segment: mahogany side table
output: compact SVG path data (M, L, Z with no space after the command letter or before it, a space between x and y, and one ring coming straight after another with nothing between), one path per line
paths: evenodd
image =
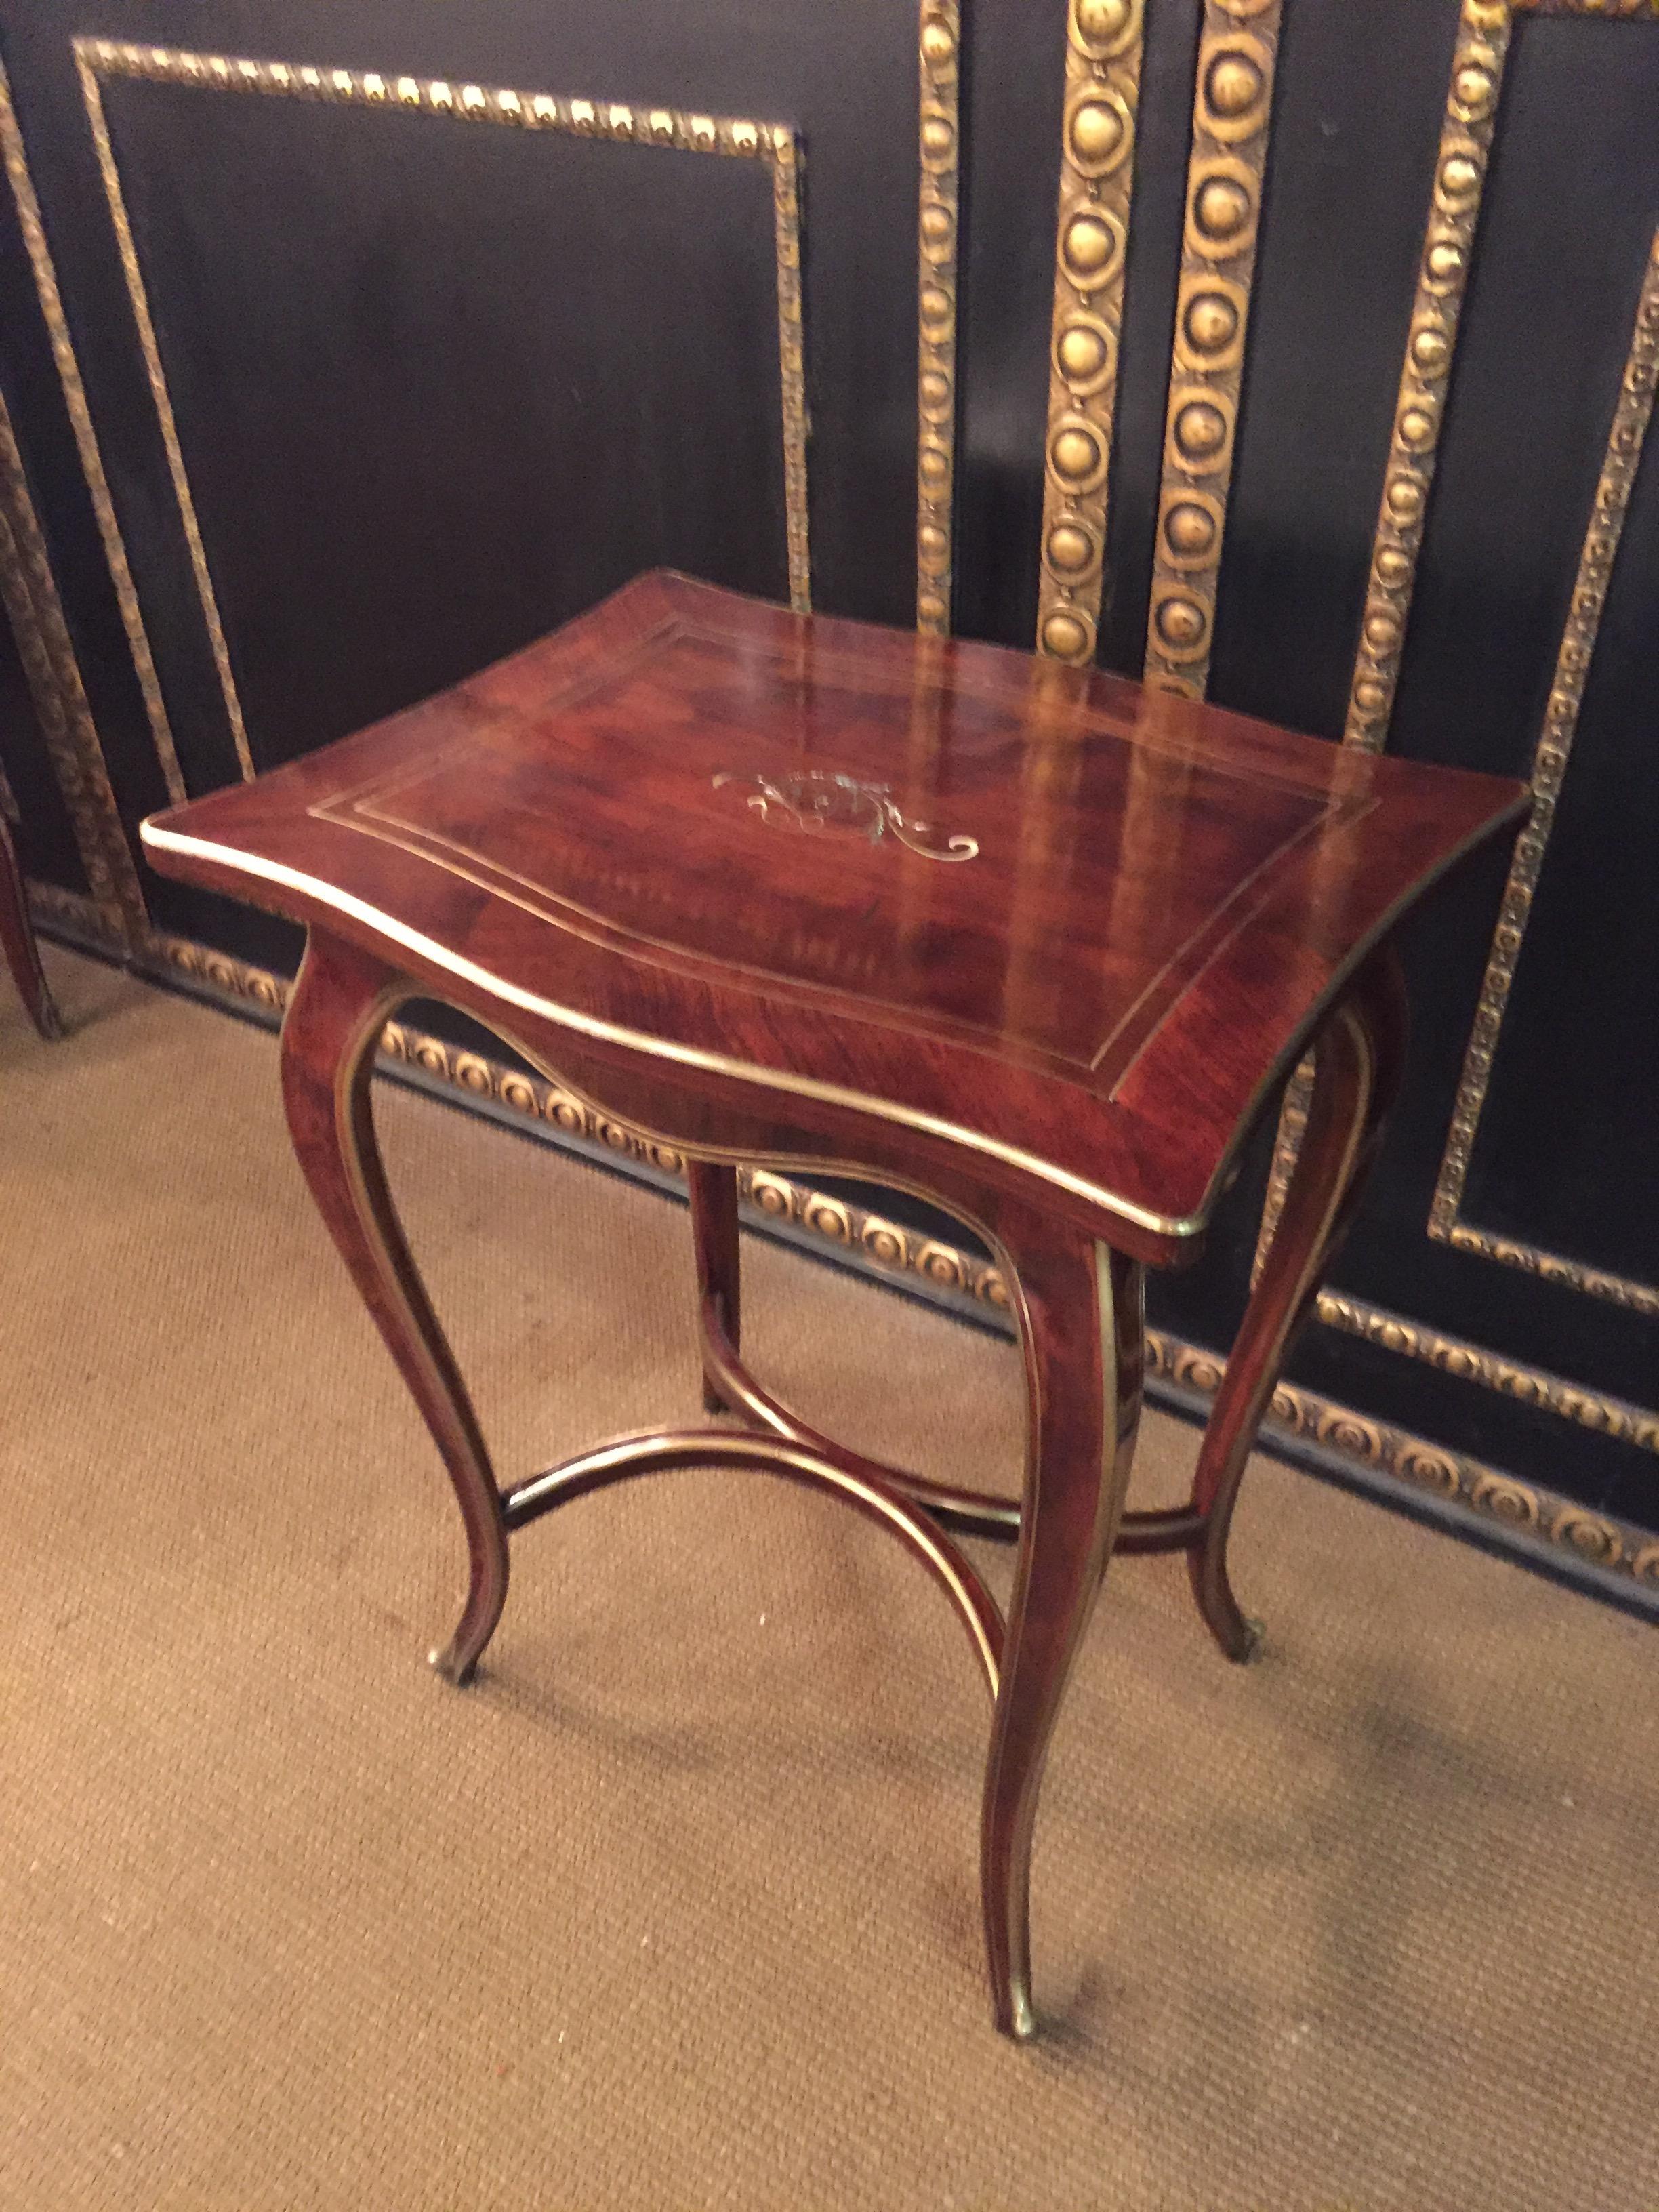
M763 1469L839 1493L902 1538L940 1581L963 1620L994 1703L981 1820L981 1900L996 2025L1030 2034L1029 1872L1039 1778L1068 1670L1113 1548L1184 1552L1202 1615L1230 1657L1253 1649L1227 1577L1226 1536L1239 1478L1288 1344L1346 1223L1401 1071L1405 1010L1389 933L1430 884L1522 812L1516 783L1350 751L1120 680L1010 651L793 614L666 573L651 573L556 633L439 696L247 784L154 817L143 836L158 869L305 922L308 947L283 1031L283 1073L290 1127L312 1193L442 1454L466 1528L471 1582L441 1671L465 1680L501 1617L513 1534L586 1490L655 1470L706 1466ZM463 1008L563 1084L684 1154L690 1168L707 1401L746 1425L661 1430L609 1443L504 1491L397 1219L372 1132L369 1081L377 1038L400 1000L419 994ZM873 1464L795 1419L740 1364L736 1162L824 1168L925 1195L973 1225L1000 1260L1024 1351L1030 1410L1023 1499L1017 1508ZM1190 1261L1245 1138L1310 1041L1316 1073L1301 1157L1205 1436L1192 1501L1180 1510L1123 1514L1142 1385L1142 1267ZM1014 1589L1006 1623L951 1528L1018 1538Z

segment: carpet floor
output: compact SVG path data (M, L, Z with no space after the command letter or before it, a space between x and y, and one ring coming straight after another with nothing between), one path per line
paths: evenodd
M452 1692L422 1662L451 1627L461 1587L459 1528L434 1454L307 1200L281 1126L272 1038L85 961L48 953L73 1034L45 1048L0 995L0 1352L5 1596L0 1622L0 2197L6 2212L588 2210L592 2208L1109 2208L1115 2212L1651 2212L1659 2203L1659 1709L1650 1629L1267 1460L1252 1468L1237 1527L1237 1580L1270 1636L1259 1667L1230 1669L1200 1632L1176 1561L1120 1560L1082 1656L1051 1761L1036 1861L1039 2043L1019 2050L993 2035L982 1988L973 1871L984 1698L956 1622L899 1547L835 1504L739 1473L668 1476L584 1500L519 1539L508 1613L475 1686ZM686 1216L676 1204L386 1085L377 1093L392 1181L507 1480L612 1430L697 1415ZM752 1364L822 1426L953 1480L1012 1482L1023 1419L1012 1350L933 1310L748 1238ZM1143 1502L1180 1492L1194 1432L1149 1415L1136 1488Z

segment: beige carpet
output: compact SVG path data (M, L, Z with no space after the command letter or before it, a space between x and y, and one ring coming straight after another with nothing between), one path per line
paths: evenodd
M1083 1660L1051 1766L1035 1883L1042 2043L1022 2051L993 2036L981 1990L972 1869L983 1698L956 1622L899 1548L844 1510L750 1474L675 1475L581 1502L520 1538L507 1621L475 1689L450 1692L422 1664L458 1602L459 1534L434 1456L309 1210L281 1130L271 1039L76 959L52 957L73 1036L42 1048L0 996L0 1273L6 1586L0 1637L0 2205L23 2212L166 2208L483 2212L483 2208L1152 2208L1650 2212L1659 2203L1659 1714L1650 1630L1267 1462L1253 1470L1240 1520L1238 1580L1272 1638L1260 1668L1230 1670L1200 1634L1174 1561L1119 1562ZM510 1478L610 1430L696 1410L681 1209L420 1099L382 1089L392 1174ZM750 1247L755 1364L827 1425L958 1478L1009 1479L1020 1422L1012 1353L985 1336L764 1244ZM1142 1494L1179 1486L1193 1434L1152 1417Z

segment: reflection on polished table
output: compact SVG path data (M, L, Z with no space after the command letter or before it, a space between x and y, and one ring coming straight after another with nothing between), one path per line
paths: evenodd
M1255 1646L1228 1582L1225 1540L1240 1476L1291 1336L1346 1224L1401 1072L1405 1010L1389 933L1433 881L1518 817L1525 795L1510 781L1352 752L1112 678L1003 649L795 615L672 574L648 574L561 631L438 696L265 776L154 818L143 834L159 870L305 922L309 945L283 1033L289 1124L312 1192L441 1451L465 1522L471 1583L442 1670L465 1680L501 1617L512 1532L585 1490L659 1468L753 1466L840 1493L904 1539L943 1583L965 1622L995 1706L981 1826L982 1899L994 2016L1006 2032L1030 2033L1028 1881L1038 1782L1066 1674L1112 1549L1183 1551L1203 1617L1231 1658ZM708 1406L744 1425L660 1431L611 1443L504 1491L397 1221L373 1139L368 1078L383 1023L410 995L442 998L484 1023L543 1070L684 1156L690 1177ZM800 1423L740 1364L737 1162L830 1169L921 1194L973 1225L1000 1260L1024 1349L1030 1406L1024 1488L1018 1507L874 1464ZM1299 1162L1214 1407L1187 1508L1123 1513L1140 1395L1142 1266L1189 1262L1246 1136L1310 1042L1316 1071ZM1018 1540L1006 1626L951 1530Z

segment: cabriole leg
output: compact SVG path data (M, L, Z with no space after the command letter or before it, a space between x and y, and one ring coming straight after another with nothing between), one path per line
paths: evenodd
M1261 1646L1261 1626L1243 1615L1231 1589L1227 1561L1229 1532L1243 1473L1297 1329L1309 1311L1356 1206L1399 1085L1404 1054L1406 1009L1397 961L1391 952L1374 957L1328 1018L1316 1042L1314 1085L1305 1129L1278 1225L1249 1301L1204 1435L1192 1503L1205 1522L1203 1534L1188 1554L1193 1588L1202 1614L1226 1656L1240 1663L1254 1657Z
M457 1366L416 1270L390 1194L373 1125L370 1086L375 1048L387 1014L407 990L392 970L349 945L313 929L282 1030L283 1082L289 1131L312 1195L440 1450L459 1504L469 1552L470 1584L463 1613L448 1647L431 1656L440 1672L456 1684L466 1680L499 1621L508 1584L507 1538L500 1497L479 1426Z
M1037 1799L1046 1754L1067 1677L1110 1555L1133 1456L1141 1394L1141 1269L1118 1254L1030 1216L1016 1224L1006 1209L999 1225L1012 1267L1030 1392L1027 1466L1020 1537L981 1813L981 1891L994 2021L1002 2032L1022 2039L1034 2033L1030 1953L1030 1871Z

